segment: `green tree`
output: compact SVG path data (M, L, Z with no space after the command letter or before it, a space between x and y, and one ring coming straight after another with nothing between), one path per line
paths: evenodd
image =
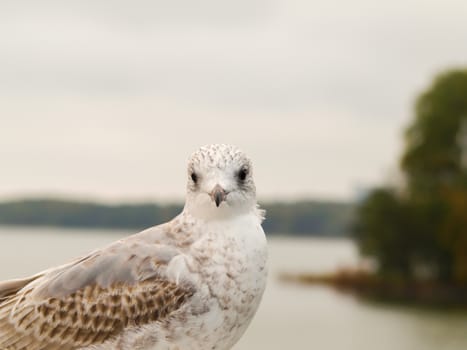
M392 271L405 278L413 278L415 272L419 266L431 267L432 277L450 283L467 286L467 70L456 70L439 75L430 87L417 99L415 107L415 117L405 134L406 147L401 158L401 167L405 175L406 181L405 187L396 191L378 189L373 191L361 205L357 213L357 238L363 253L375 256L380 263L381 272Z
M415 110L415 119L405 132L406 148L401 160L401 166L406 175L408 182L408 190L411 195L421 199L425 198L430 200L445 189L460 185L465 186L465 174L467 139L467 70L456 70L439 75L434 81L433 85L417 99Z
M359 247L362 254L377 257L379 266L380 272L386 275L391 275L408 276L410 273L410 259L411 251L410 236L406 234L406 223L403 205L392 190L381 188L373 191L358 209L357 216L359 219L355 227L355 233L359 242Z

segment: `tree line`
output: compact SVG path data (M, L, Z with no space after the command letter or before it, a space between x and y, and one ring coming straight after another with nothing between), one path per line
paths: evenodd
M52 199L24 199L0 203L0 224L7 225L55 226L68 227L142 229L170 220L182 210L182 204L163 204L151 203L129 204L108 204ZM337 202L313 201L300 201L287 203L276 202L272 203L266 203L261 207L266 209L266 219L263 224L265 231L272 234L276 233L294 235L343 236L348 234L353 212L353 204Z

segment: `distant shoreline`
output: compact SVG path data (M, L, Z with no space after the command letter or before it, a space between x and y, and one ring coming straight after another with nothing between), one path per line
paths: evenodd
M49 198L26 198L24 199L0 202L0 225L15 226L56 227L87 229L143 229L169 220L182 211L182 204L160 204L152 202L138 203L105 204L96 202L77 200L68 200ZM261 204L267 214L263 226L267 233L273 235L278 234L290 236L348 237L354 213L354 204L345 202L302 200L297 202L270 202Z

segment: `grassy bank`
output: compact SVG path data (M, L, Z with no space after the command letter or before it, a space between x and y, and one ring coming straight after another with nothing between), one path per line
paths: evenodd
M417 281L413 280L409 281L387 276L384 277L367 271L355 269L341 269L334 273L328 274L281 274L280 279L285 282L289 282L298 283L306 285L322 285L331 287L341 291L351 293L362 298L380 301L438 307L458 307L467 308L467 288L463 286L458 286L450 284L445 284L435 281L423 280Z

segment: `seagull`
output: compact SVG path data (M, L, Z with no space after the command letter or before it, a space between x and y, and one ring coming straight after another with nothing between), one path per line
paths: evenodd
M183 211L170 221L125 238L64 265L49 269L27 278L0 282L0 350L224 350L231 349L244 333L257 310L266 286L267 272L267 243L261 224L265 213L257 206L255 186L252 175L252 163L242 151L231 145L215 144L202 147L190 156L188 165L186 202Z

